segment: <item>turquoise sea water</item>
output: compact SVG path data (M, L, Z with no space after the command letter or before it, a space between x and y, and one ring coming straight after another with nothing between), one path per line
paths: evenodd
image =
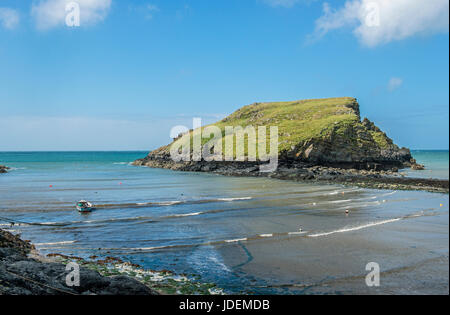
M417 171L405 170L405 172L408 176L417 177L448 179L449 177L449 150L436 150L432 151L428 150L413 150L412 154L419 164L425 165L426 169L421 171Z
M12 167L12 171L0 177L0 226L33 241L43 254L58 253L80 256L117 256L152 269L168 269L180 273L200 275L204 281L215 281L229 293L423 293L448 293L448 194L362 189L333 185L320 185L261 178L224 177L211 174L187 173L131 166L129 162L145 156L148 152L0 152L0 163ZM430 176L448 178L448 151L419 151L413 153L419 162L427 165L427 171L418 172L406 171L409 176ZM370 262L378 262L383 273L381 288L370 288L365 285L366 265ZM97 206L97 210L87 215L78 214L74 204L81 199L89 200ZM12 227L8 221L24 222Z

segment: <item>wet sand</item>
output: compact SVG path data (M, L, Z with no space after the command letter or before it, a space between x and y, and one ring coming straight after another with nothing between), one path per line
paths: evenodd
M244 277L255 279L247 284L249 289L255 293L266 293L274 290L279 293L306 294L449 294L448 227L448 210L430 215L400 220L347 232L327 232L280 238L274 238L263 241L248 241L219 249L227 265L232 266L233 271ZM381 272L381 287L368 287L364 281L368 272L364 269L369 262L379 263Z

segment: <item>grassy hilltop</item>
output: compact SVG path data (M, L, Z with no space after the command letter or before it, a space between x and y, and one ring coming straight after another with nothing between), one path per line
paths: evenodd
M294 160L320 164L379 163L390 164L399 166L409 162L411 158L409 150L405 148L400 149L387 135L367 119L361 120L358 101L354 98L348 97L304 100L288 102L255 103L241 108L224 119L214 124L222 130L222 137L225 136L225 126L251 126L255 127L266 126L268 131L270 126L278 126L279 134L279 144L278 153L281 160ZM150 159L166 158L170 151L170 144L154 151L149 154ZM203 139L201 143L205 144L209 139Z

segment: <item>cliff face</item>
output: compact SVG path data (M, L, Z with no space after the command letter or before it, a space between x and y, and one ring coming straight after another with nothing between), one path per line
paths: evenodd
M222 137L225 137L225 126L243 126L268 126L278 126L279 141L278 154L280 160L307 163L317 165L328 165L349 168L364 168L371 169L410 166L414 161L408 148L400 148L382 131L366 118L361 121L359 105L355 98L345 97L336 98L268 103L257 103L243 107L221 121L213 124L222 130ZM151 152L147 158L136 163L144 166L147 161L168 160L170 155L170 144ZM206 143L209 139L203 139L202 144Z

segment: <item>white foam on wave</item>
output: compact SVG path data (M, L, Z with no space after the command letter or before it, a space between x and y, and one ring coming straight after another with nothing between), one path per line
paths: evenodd
M273 237L273 234L260 234L259 236L263 238L266 238Z
M182 203L182 201L169 201L167 202L161 202L157 204L160 205L166 206L178 204Z
M333 204L338 203L342 203L351 202L352 200L353 199L348 199L346 200L337 200L326 202L324 203L331 203Z
M341 233L356 231L364 229L389 223L397 222L403 219L401 218L394 218L396 219L392 219L376 222L370 223L354 227L345 228L333 231L308 235L308 237L319 237L326 236L334 234Z
M330 193L328 193L328 195L332 195L343 194L351 193L363 190L361 189L357 188L359 189L343 190L336 190Z
M58 225L70 223L74 223L72 222L44 222L40 223L26 223L24 224L30 225L34 224L39 225ZM76 223L78 223L78 221L73 221Z
M147 250L155 250L169 248L172 246L157 246L155 247L149 247L133 248L123 248L126 250L138 250L142 251Z
M300 232L289 232L288 235L303 235L307 233L308 232L304 232L298 231Z
M61 245L66 245L75 243L77 241L60 241L62 242L57 242L43 243L39 243L33 244L36 246L44 246Z
M168 206L182 203L182 201L169 201L165 202L148 202L136 203L136 205L140 206L151 205L164 206Z
M112 164L117 165L126 165L130 163L128 162L115 162Z
M222 258L219 258L215 256L211 256L211 255L207 258L210 260L217 266L221 268L223 270L227 272L231 272L231 269L226 265L225 264L222 260ZM215 252L217 256L217 254L219 253Z
M393 191L391 192L382 194L379 196L389 196L394 194L398 192L397 191Z
M194 212L196 213L191 213L183 214L173 215L173 217L182 217L195 216L203 214L203 212Z
M253 198L251 197L240 197L236 198L218 198L219 201L231 201L246 200L250 200Z
M226 243L233 243L241 241L247 241L247 238L241 238L239 239L225 240Z
M369 200L373 200L379 198L376 196L372 196L368 197L354 199L338 200L327 201L319 203L320 204L335 204L348 203L360 201ZM316 205L316 203L313 203L313 205Z
M350 205L337 208L334 210L342 210L351 209L355 209L372 206L376 206L381 204L383 202L381 201L372 201L374 202L359 203L355 203Z
M25 170L29 168L25 167L9 167L8 171L12 171Z

